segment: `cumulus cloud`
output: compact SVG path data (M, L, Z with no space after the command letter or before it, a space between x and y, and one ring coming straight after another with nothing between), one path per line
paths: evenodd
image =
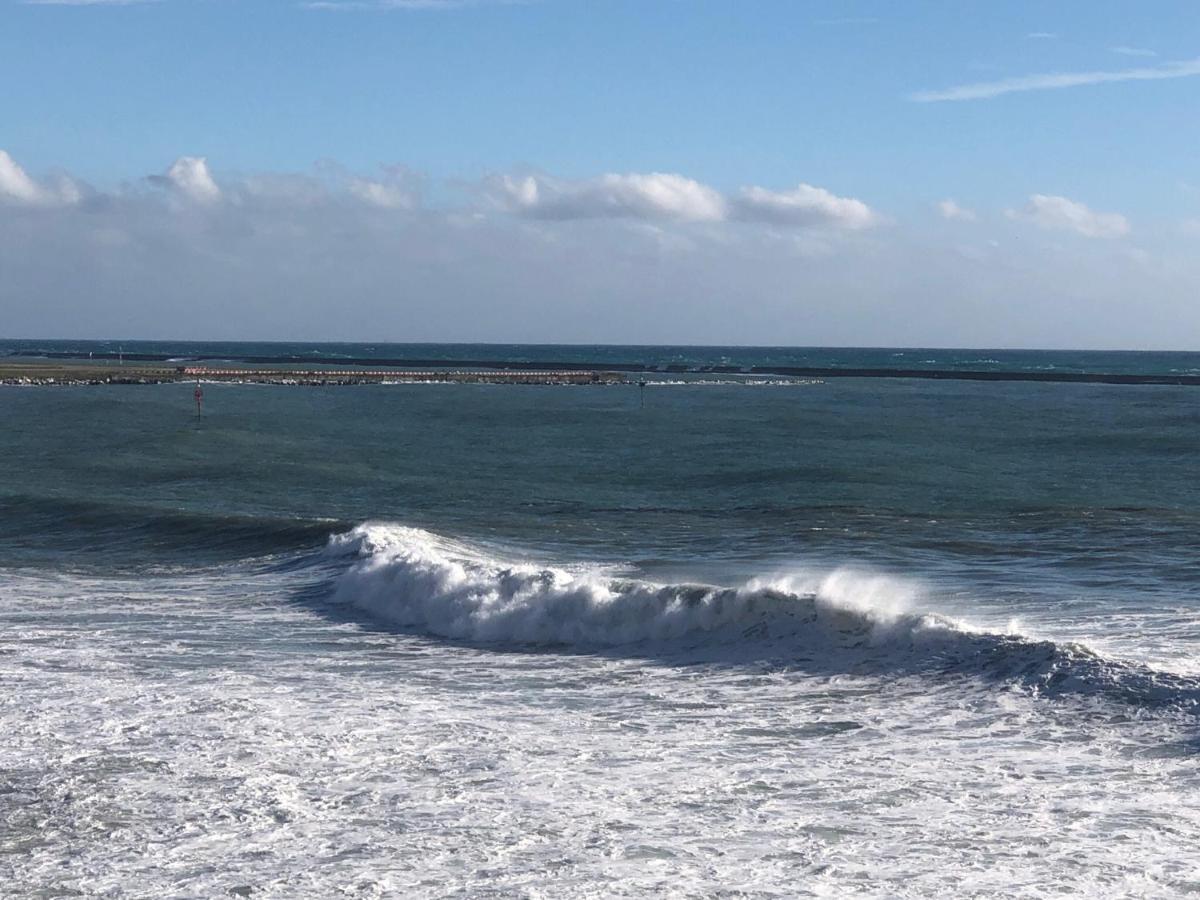
M1056 89L1116 82L1173 79L1200 75L1200 58L1160 65L1113 71L1065 72L1039 74L961 85L945 89L922 91L909 94L907 100L921 103L989 99L1012 93Z
M1026 219L1045 229L1072 231L1089 238L1114 238L1124 236L1130 232L1130 225L1125 217L1117 213L1107 213L1094 211L1084 204L1061 196L1034 194L1022 209L1009 211L1010 217Z
M63 176L50 183L35 181L5 150L0 150L0 203L29 206L51 206L70 205L78 202L82 195L80 187L70 178Z
M347 186L350 193L367 204L384 209L403 210L411 210L417 208L420 203L419 178L404 166L388 166L383 169L382 176L374 179L359 177L350 177Z
M940 215L945 219L972 222L977 221L977 214L972 210L961 206L954 200L949 198L938 202L936 207Z
M730 198L714 188L677 174L660 173L606 174L593 179L563 180L541 175L497 175L485 181L484 192L499 209L534 218L566 220L571 219L622 218L649 221L719 222L732 220L804 227L825 226L855 229L874 225L878 217L862 200L837 196L826 190L803 183L790 191L776 192L757 186L745 187Z
M877 224L881 217L863 201L803 183L790 190L777 191L750 185L729 195L679 173L610 173L587 179L562 179L543 174L492 175L474 186L489 208L525 218L552 221L595 219L621 219L651 223L750 223L797 228L862 229ZM404 166L384 166L373 177L349 173L335 164L324 164L315 174L261 174L237 177L219 185L204 156L180 156L162 174L147 176L147 181L163 189L177 207L214 207L221 203L255 206L311 206L329 201L351 202L384 210L413 211L421 207L421 178ZM79 202L82 195L80 185L63 175L54 183L37 182L8 154L0 150L0 202L33 206L62 205Z
M415 211L421 207L421 177L402 165L383 166L372 176L356 175L333 163L321 163L308 173L260 173L230 177L219 183L204 156L180 156L163 173L148 175L134 183L107 192L97 191L64 174L36 180L8 153L0 149L0 206L61 207L79 204L86 198L96 204L128 208L133 204L155 206L181 213L189 209L214 209L223 205L233 205L248 213L252 211L310 208L319 206L368 207L397 212ZM148 183L162 190L146 193L136 185Z
M162 174L162 190L147 190L145 179L131 178L105 192L86 188L83 203L26 208L6 199L0 215L0 318L8 335L116 336L212 339L435 340L939 345L1180 346L1200 342L1200 308L1194 303L1200 270L1194 243L1174 230L1179 245L1149 246L1149 264L1098 241L1013 241L967 258L949 242L898 226L879 238L841 240L836 229L764 224L741 225L741 191L724 193L721 222L601 215L580 226L524 214L480 215L474 197L417 210L379 205L354 189L354 179L386 185L393 178L388 170L354 174L330 163L302 173L236 174L213 161L221 200L207 205L185 200ZM806 209L831 207L820 193L783 191L792 204ZM6 166L4 183L29 198L29 186Z
M0 150L0 195L17 202L31 204L38 202L41 193L41 189L16 161L5 151Z
M866 204L857 199L837 196L824 189L801 183L794 190L773 192L761 187L748 187L741 190L733 204L736 217L746 221L758 221L781 225L806 226L828 226L852 229L866 228L876 223L878 217Z
M168 169L164 175L151 177L153 182L168 187L186 199L202 204L211 204L221 199L221 190L210 173L206 158L184 156L177 159Z
M410 192L400 186L367 179L355 178L350 182L349 191L364 201L372 205L387 209L411 209L414 205L414 199Z
M485 193L498 208L535 218L554 219L627 218L646 220L717 221L726 218L726 202L719 192L694 180L675 174L661 173L606 174L593 179L567 180L540 175L511 176L503 175L487 179L484 185Z

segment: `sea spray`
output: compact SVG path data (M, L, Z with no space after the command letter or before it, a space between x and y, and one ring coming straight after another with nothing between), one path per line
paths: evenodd
M953 626L935 616L906 614L914 592L912 585L889 577L842 570L806 579L798 575L753 580L738 589L690 583L670 584L608 577L600 568L567 569L496 560L465 545L416 528L370 522L331 539L330 552L356 558L336 585L335 598L403 626L417 627L444 637L489 642L610 646L649 641L674 641L698 635L777 638L817 631L856 644L888 643L895 628L910 632Z
M1017 685L1041 695L1096 694L1135 703L1198 705L1200 685L1197 680L1099 656L1082 644L1031 639L1018 633L991 633L939 614L912 610L920 590L911 582L886 575L843 569L752 580L737 588L609 577L595 568L568 569L497 560L467 545L415 528L377 521L332 537L324 559L343 559L347 565L335 578L331 598L387 623L430 636L477 643L624 652L633 655L667 655L702 649L705 657L781 659L803 669L828 673L886 674L968 678Z

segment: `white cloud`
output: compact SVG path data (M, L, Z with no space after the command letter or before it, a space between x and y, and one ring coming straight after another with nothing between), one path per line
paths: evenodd
M1089 238L1112 238L1124 236L1131 231L1127 218L1117 213L1106 213L1094 211L1084 204L1059 196L1034 194L1023 209L1009 211L1010 217L1028 219L1043 228L1057 230L1069 230Z
M499 209L534 218L567 220L574 219L622 218L650 221L717 222L732 220L804 227L827 226L854 229L867 227L878 222L878 216L861 200L837 196L826 190L803 183L790 191L776 192L757 186L745 187L729 198L714 188L678 174L657 173L608 174L585 180L561 180L542 175L494 176L484 183L484 192Z
M824 189L801 183L793 191L773 192L760 187L743 188L734 202L735 216L743 220L802 226L829 226L853 229L865 228L877 223L878 217L866 204L855 198L839 197Z
M81 198L81 190L73 180L65 176L61 176L52 184L44 184L34 180L5 150L0 150L0 201L19 205L34 206L47 206L70 205L78 202Z
M1126 46L1115 46L1110 48L1111 52L1126 56L1147 58L1158 56L1157 52L1149 49Z
M355 178L349 183L349 190L356 196L371 205L389 209L411 209L414 205L414 199L411 193L401 186L367 179Z
M165 175L152 179L157 183L165 184L188 199L201 204L212 204L221 198L221 191L209 172L206 158L184 156L179 158L170 166Z
M1043 31L1036 31L1025 34L1026 39L1039 40L1050 40L1057 39L1058 35L1055 33Z
M955 246L962 237L896 227L877 237L843 239L836 229L742 224L736 189L724 194L725 221L685 225L677 219L600 218L568 226L546 218L484 214L471 202L435 205L420 212L369 205L349 187L353 178L387 184L388 170L354 174L330 163L304 173L223 174L218 180L222 201L206 206L184 201L174 189L148 190L144 179L129 179L104 192L86 189L79 209L61 205L0 212L0 307L8 333L17 337L53 333L79 338L121 330L149 337L511 341L647 343L806 343L941 346L1185 346L1200 342L1200 258L1194 241L1175 231L1162 244L1147 244L1154 261L1144 265L1125 245L1085 240L1013 240L998 248L979 240L967 259ZM5 183L30 196L27 183L6 168ZM1147 228L1147 241L1166 235Z
M1012 93L1056 89L1115 82L1172 79L1200 75L1200 58L1155 66L1113 71L1038 74L962 85L940 90L919 91L908 95L907 99L914 102L934 102L988 99Z
M485 191L498 206L509 211L537 218L553 219L630 218L648 220L721 221L727 216L726 202L719 192L694 180L675 174L663 173L607 174L587 180L562 180L539 175L493 177L485 182Z
M378 179L370 179L359 177L351 177L346 186L350 193L367 204L385 209L408 210L417 208L420 203L420 196L417 177L403 166L390 166L384 168L384 176Z
M954 199L945 199L936 203L936 207L940 215L945 219L971 222L975 222L978 218L975 212L967 208L960 206Z
M35 204L39 202L43 191L24 170L6 151L0 150L0 196L26 204Z
M367 206L398 212L417 210L421 205L421 178L404 166L382 166L379 174L369 177L352 174L336 163L320 162L312 173L260 173L231 177L218 183L212 174L206 157L181 156L163 174L147 176L148 182L165 189L178 211L190 207L213 208L219 205L236 205L248 210L308 209L335 204L342 206ZM119 191L113 198L126 196Z
M174 201L169 207L181 211L193 206L211 207L222 201L250 210L307 208L335 203L342 206L372 206L395 211L412 211L421 206L421 177L404 166L382 166L378 175L370 177L356 176L334 163L320 163L313 173L263 173L230 178L223 188L214 178L204 157L181 156L162 174L146 176L145 181L164 189L163 195ZM0 205L35 207L60 207L78 204L86 197L101 204L140 202L150 199L129 186L108 192L98 192L64 174L40 180L34 178L6 151L0 149Z

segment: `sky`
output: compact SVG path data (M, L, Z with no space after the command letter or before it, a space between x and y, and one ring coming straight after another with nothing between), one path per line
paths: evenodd
M726 344L1200 349L1200 16L1190 2L875 2L855 0L0 0L0 337Z

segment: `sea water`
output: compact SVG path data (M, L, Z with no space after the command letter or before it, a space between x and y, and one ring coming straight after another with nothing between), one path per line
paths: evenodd
M632 386L374 385L329 388L210 384L197 421L190 385L0 388L0 896L524 896L1172 896L1200 891L1200 566L1200 388L852 379L768 384L683 377ZM1147 372L1200 370L1200 355L650 348L521 348L494 351L502 358L734 365L915 365ZM405 356L393 346L301 347L317 356ZM422 348L426 358L463 358L463 347ZM248 346L220 345L211 352L256 356ZM47 351L103 346L33 342ZM155 345L183 357L199 346Z

